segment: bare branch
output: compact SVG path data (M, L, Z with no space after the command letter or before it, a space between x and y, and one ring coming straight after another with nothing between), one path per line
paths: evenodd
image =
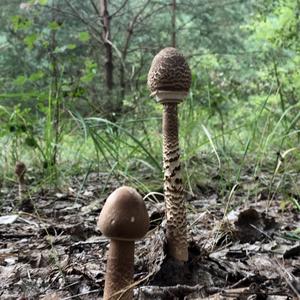
M93 7L96 14L99 15L100 15L100 13L97 7L97 6L93 0L90 0L90 2L92 6Z
M80 14L73 6L70 2L69 0L65 0L66 3L72 11L75 16L84 24L88 26L92 31L91 30L91 34L95 40L101 43L104 41L100 39L99 40L98 36L101 36L100 30L99 32L98 29L93 26L93 25L80 15Z
M129 43L131 39L133 33L134 27L138 20L138 19L142 14L146 8L149 4L151 0L147 0L145 4L137 13L133 18L131 22L129 24L127 30L127 36L125 41L125 45L124 45L122 53L123 57L123 59L126 57L129 45Z
M112 18L116 15L125 7L128 2L128 0L125 0L121 6L113 13L110 15L110 18Z

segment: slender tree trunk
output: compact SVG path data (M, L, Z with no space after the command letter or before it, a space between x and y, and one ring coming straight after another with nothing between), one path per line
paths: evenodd
M122 52L121 62L120 69L120 79L121 95L121 99L123 99L124 98L127 86L126 87L125 72L125 64L130 43L131 38L133 33L133 29L134 23L135 22L131 21L128 26L127 31L127 33L124 46Z
M123 100L125 96L126 85L125 80L125 72L124 68L123 63L121 63L120 68L120 89L121 87L120 91L121 95L120 93L120 98Z
M61 105L59 97L59 81L58 83L59 77L59 71L57 57L55 53L55 50L57 46L56 34L56 30L51 30L51 50L50 59L52 67L52 74L51 91L52 105L54 105L54 113L53 117L54 127L54 143L52 156L50 161L51 166L55 166L57 162L57 151L58 153L57 147L59 142L60 134L60 115ZM52 22L56 22L56 11L57 5L54 0L52 8Z
M285 103L283 95L282 86L282 85L280 81L277 65L276 61L274 60L276 59L273 59L274 71L276 79L277 87L279 94L280 100L282 111L283 114L285 111Z
M122 52L121 62L120 71L120 79L121 95L121 99L123 99L125 95L128 85L130 89L131 84L129 80L126 80L126 73L125 66L128 52L130 45L131 40L134 33L134 30L136 25L138 21L141 17L147 7L151 1L152 0L147 0L141 8L132 19L129 23L127 29L127 31L124 46Z
M103 27L102 34L102 40L104 41L105 53L105 66L104 64L105 69L106 85L108 91L110 92L113 88L113 63L112 46L110 40L111 36L110 35L110 17L108 11L108 1L106 0L100 0L100 12L101 22Z
M172 47L176 48L176 0L173 0L172 5Z

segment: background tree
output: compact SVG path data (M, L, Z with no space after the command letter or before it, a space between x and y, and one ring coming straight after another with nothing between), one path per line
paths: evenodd
M156 118L160 115L149 100L146 88L146 77L152 57L162 48L176 45L187 57L193 73L193 88L186 104L190 111L185 117L191 119L191 108L202 113L194 118L210 124L210 130L222 131L215 142L225 153L229 151L227 144L233 124L245 121L245 111L249 122L246 128L252 128L251 110L268 98L273 107L267 107L274 112L271 118L276 123L283 116L286 133L292 128L296 130L298 121L297 112L293 108L298 102L299 76L297 70L299 63L299 3L295 0L261 1L242 1L232 0L212 1L184 0L160 1L116 0L112 1L96 0L85 1L71 0L8 1L3 0L1 4L0 37L0 99L2 107L0 118L5 124L0 130L3 137L10 137L20 145L26 145L37 154L46 169L60 161L60 144L74 132L73 119L82 127L87 137L93 131L93 141L97 141L99 135L104 134L105 149L98 156L112 157L112 153L107 141L121 130L113 126L123 126L131 118ZM151 142L148 133L159 125L141 123L142 135L135 126L128 131L133 136L146 136L147 147L154 152L159 148ZM84 122L90 116L115 124L107 123L96 128ZM113 132L106 132L108 124L114 128ZM155 156L149 159L155 166ZM267 115L267 110L263 110L262 117Z

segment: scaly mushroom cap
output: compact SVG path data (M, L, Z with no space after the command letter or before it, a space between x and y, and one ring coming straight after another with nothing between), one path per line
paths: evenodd
M184 57L177 49L171 47L167 47L160 51L154 58L151 65L148 75L148 80L147 84L152 94L158 91L173 91L188 92L191 85L191 71Z
M149 226L149 218L144 201L140 194L134 189L130 187L124 186L114 191L107 199L103 207L98 219L97 225L103 235L112 239L132 241L140 239L147 233Z

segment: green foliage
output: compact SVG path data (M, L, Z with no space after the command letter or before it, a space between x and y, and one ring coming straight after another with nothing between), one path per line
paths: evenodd
M89 33L85 31L84 32L80 32L78 35L78 39L82 42L84 43L89 41L90 39L91 38Z
M82 73L84 73L83 74L80 79L81 82L86 83L91 82L94 78L96 74L97 70L97 64L92 60L88 58L84 62L85 67Z
M5 150L1 152L0 165L12 165L15 160L23 158L39 168L46 178L58 178L62 173L69 174L73 169L96 167L143 187L143 180L153 179L156 187L161 185L161 106L149 99L146 87L147 73L154 54L164 47L170 46L172 27L171 23L172 11L165 1L110 1L109 6L114 85L113 90L107 90L105 75L108 66L107 51L98 7L94 8L91 1L27 1L22 9L15 1L2 0L1 4L0 35L0 142ZM214 1L178 0L176 14L176 45L187 57L192 70L192 88L189 96L180 108L182 159L184 163L184 175L191 193L196 183L211 177L213 173L220 178L220 189L226 191L226 185L233 187L238 185L249 162L254 166L253 175L258 175L267 163L276 169L276 153L297 147L299 140L299 92L300 86L299 63L299 2L294 0L260 1ZM297 162L288 168L299 168ZM297 153L293 152L293 158L297 159Z
M259 16L258 21L254 25L257 38L263 41L269 42L273 46L281 48L299 50L299 39L298 35L299 21L299 11L300 9L298 1L294 0L279 0L274 6L273 11L269 15L265 16Z

